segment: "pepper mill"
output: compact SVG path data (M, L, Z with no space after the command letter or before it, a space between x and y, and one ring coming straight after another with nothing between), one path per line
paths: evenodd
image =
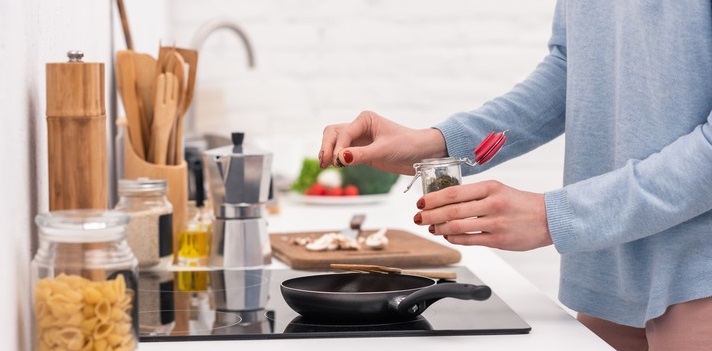
M82 61L83 53L79 51L68 51L69 61L64 63L46 63L46 85L47 107L46 113L48 137L49 205L50 211L70 209L105 209L109 207L108 200L107 135L105 100L104 63L86 63Z

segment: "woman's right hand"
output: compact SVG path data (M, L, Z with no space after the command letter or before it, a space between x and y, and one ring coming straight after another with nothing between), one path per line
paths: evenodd
M444 138L439 130L431 128L425 129L414 129L408 128L387 119L371 111L363 111L350 123L330 125L324 128L321 148L319 155L320 167L325 168L332 164L337 167L364 164L386 171L401 174L414 174L413 164L421 161L426 158L447 157L447 152Z

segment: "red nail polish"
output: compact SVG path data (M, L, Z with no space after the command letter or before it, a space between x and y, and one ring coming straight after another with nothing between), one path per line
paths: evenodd
M320 165L321 165L323 157L324 152L322 149L319 153L318 158Z
M436 233L435 232L435 228L434 225L430 225L428 228L428 231L432 234Z
M345 151L343 154L343 158L346 163L349 164L353 162L353 156L351 152L349 151Z
M420 225L422 222L422 217L420 213L417 213L414 217L414 223Z
M416 205L418 209L423 209L425 206L425 202L423 198L421 198L417 201Z

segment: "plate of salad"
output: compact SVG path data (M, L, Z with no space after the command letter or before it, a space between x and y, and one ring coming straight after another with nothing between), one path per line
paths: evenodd
M305 158L299 176L291 186L292 198L299 202L310 204L327 205L348 205L377 203L385 200L392 187L398 179L399 175L379 170L366 165L358 165L341 168L329 167L321 170L317 159Z

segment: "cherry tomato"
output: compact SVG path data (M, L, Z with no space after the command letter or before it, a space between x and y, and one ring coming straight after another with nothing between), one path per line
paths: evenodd
M334 187L332 188L328 188L326 191L326 195L329 196L342 196L343 194L343 189L339 187Z
M314 183L313 185L308 188L305 192L305 195L317 196L321 196L326 195L327 191L326 187L325 187L319 183Z
M359 195L359 190L355 185L351 184L344 187L343 191L343 195L346 196L355 196Z

